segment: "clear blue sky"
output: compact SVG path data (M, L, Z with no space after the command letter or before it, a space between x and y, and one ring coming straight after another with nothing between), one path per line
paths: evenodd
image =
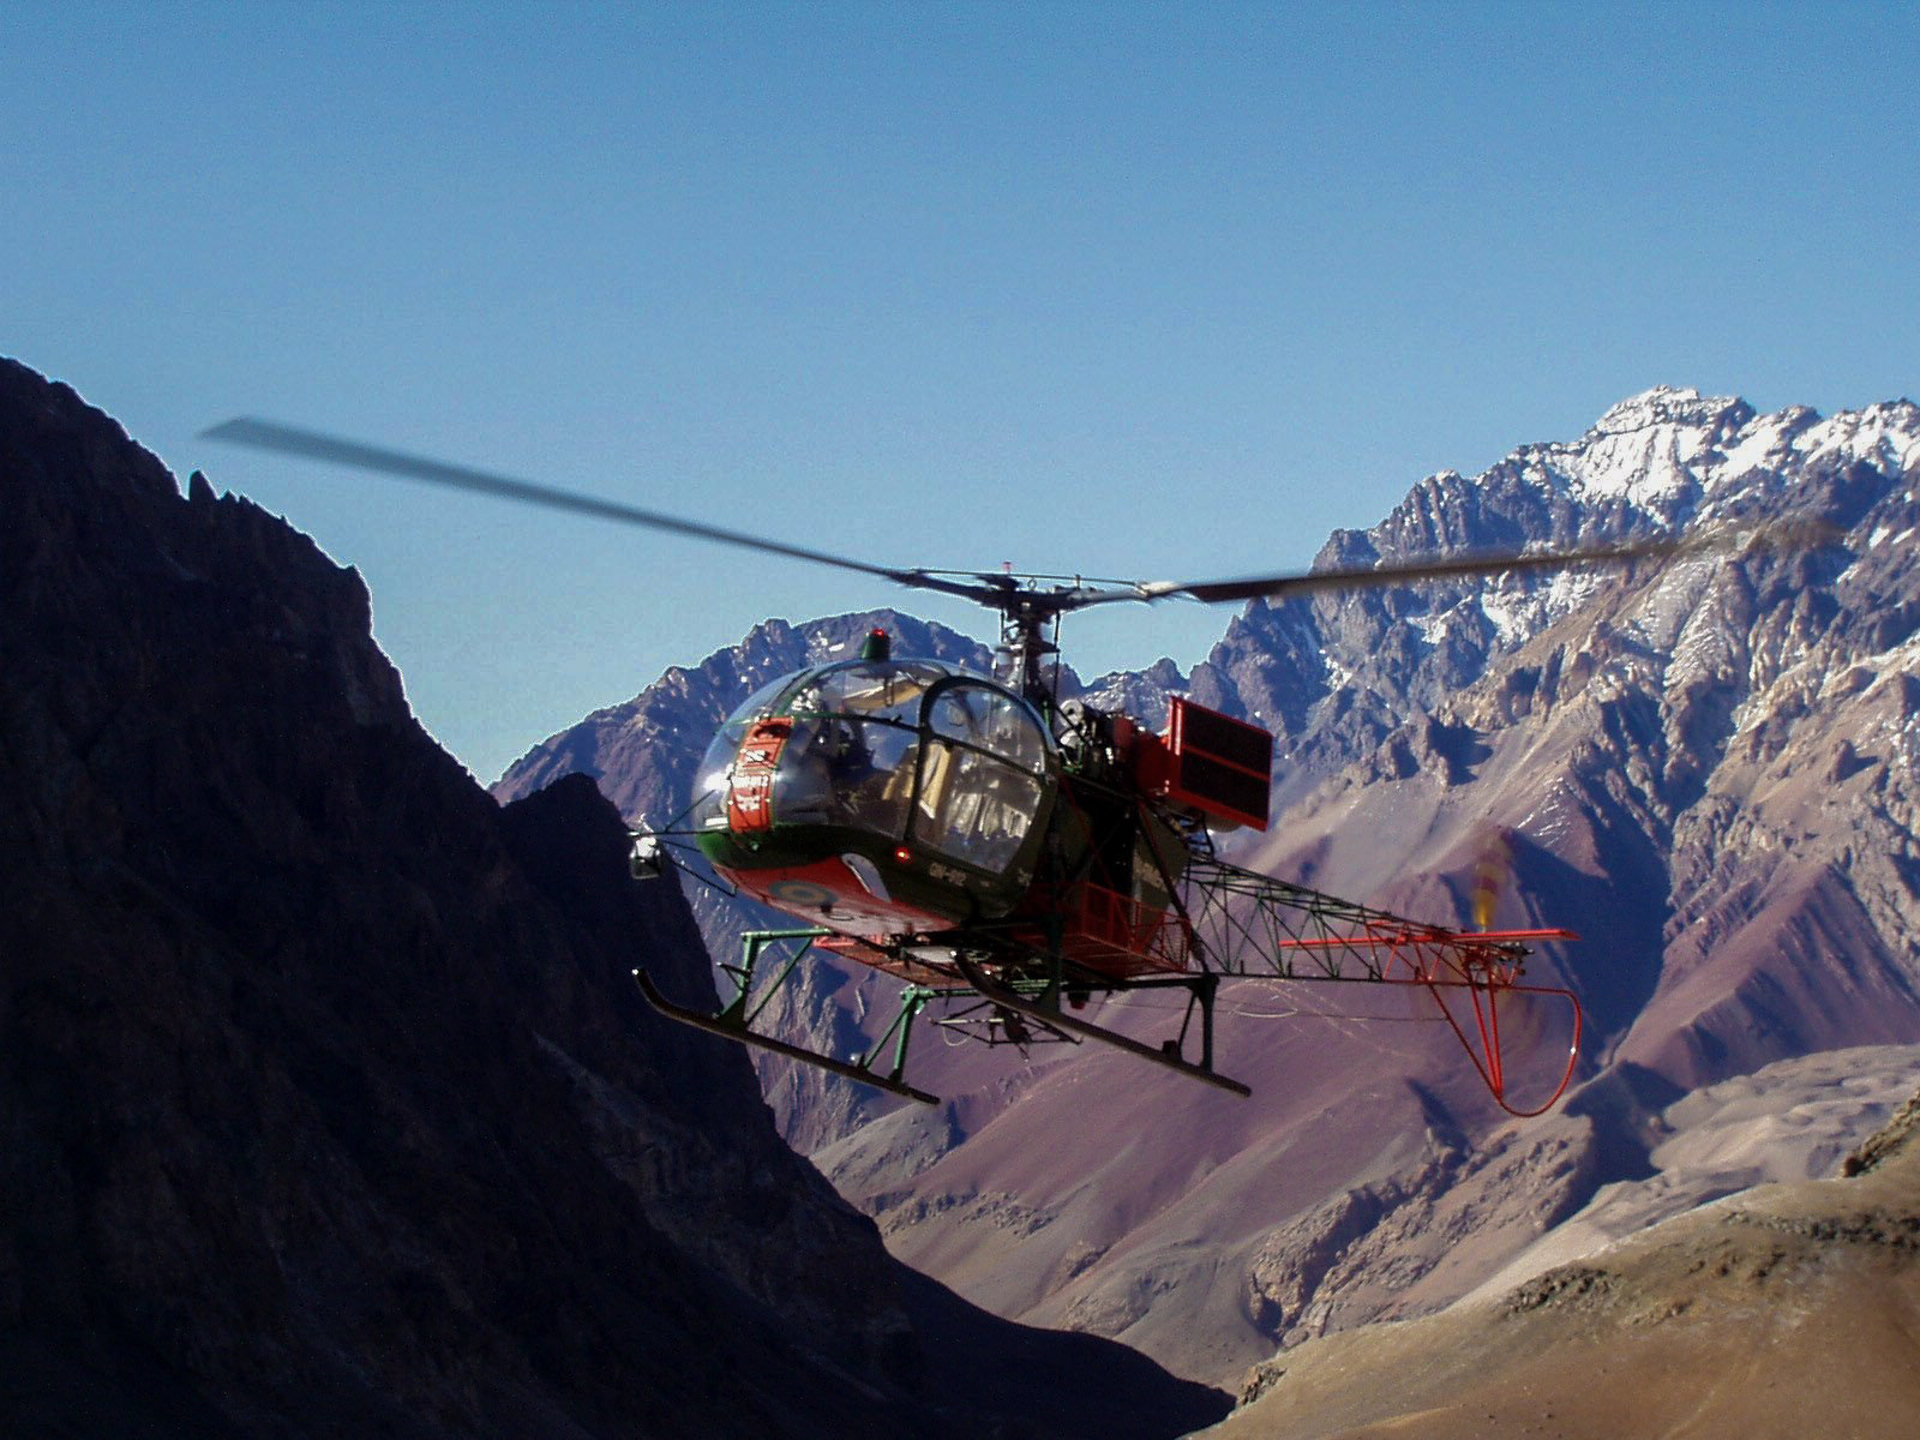
M240 412L316 426L887 562L1186 578L1305 565L1331 528L1372 524L1424 473L1483 468L1519 442L1575 437L1613 401L1659 382L1833 410L1920 391L1920 19L1906 6L217 5L16 4L0 13L0 350L74 384L174 466L259 498L369 576L378 630L427 725L485 780L540 737L739 637L753 623L902 601L876 582L227 450L194 435ZM1070 654L1086 671L1202 656L1228 615L1177 606L1081 618ZM908 608L969 625L966 610L905 597Z

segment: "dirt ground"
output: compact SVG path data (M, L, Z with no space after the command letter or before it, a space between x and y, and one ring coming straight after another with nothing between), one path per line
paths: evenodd
M1672 1440L1761 1440L1776 1436L1908 1440L1920 1431L1920 1106L1911 1105L1860 1153L1850 1178L1760 1186L1693 1211L1577 1263L1548 1272L1499 1297L1465 1303L1421 1321L1370 1327L1309 1342L1256 1369L1248 1384L1257 1397L1204 1435L1222 1440L1468 1440L1473 1437L1601 1440L1643 1435Z

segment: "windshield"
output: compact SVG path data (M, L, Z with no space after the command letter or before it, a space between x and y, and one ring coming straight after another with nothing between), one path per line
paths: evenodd
M811 714L840 715L917 727L923 696L929 687L953 673L948 667L931 662L856 662L828 667L814 673L793 695L790 709L797 716Z
M729 806L730 790L749 783L735 774L741 745L752 734L754 751L778 740L771 773L753 782L765 788L770 823L852 828L897 842L910 836L948 856L991 871L1009 865L1030 831L1044 792L1049 736L1035 711L1017 696L993 683L935 661L845 661L769 684L734 712L709 747L697 779L696 828L750 829Z

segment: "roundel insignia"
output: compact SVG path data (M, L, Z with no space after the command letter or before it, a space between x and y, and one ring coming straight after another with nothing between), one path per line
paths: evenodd
M769 885L767 892L770 898L791 905L811 907L828 907L837 898L834 892L819 884L797 880L778 880Z

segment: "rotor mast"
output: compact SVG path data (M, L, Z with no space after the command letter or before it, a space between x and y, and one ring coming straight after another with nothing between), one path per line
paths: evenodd
M1045 668L1048 658L1058 655L1057 630L1061 606L1055 598L1034 590L1008 589L993 602L1001 617L1001 641L997 654L1005 657L1008 683L1042 714L1050 716L1055 703L1057 686L1057 669L1050 683Z

